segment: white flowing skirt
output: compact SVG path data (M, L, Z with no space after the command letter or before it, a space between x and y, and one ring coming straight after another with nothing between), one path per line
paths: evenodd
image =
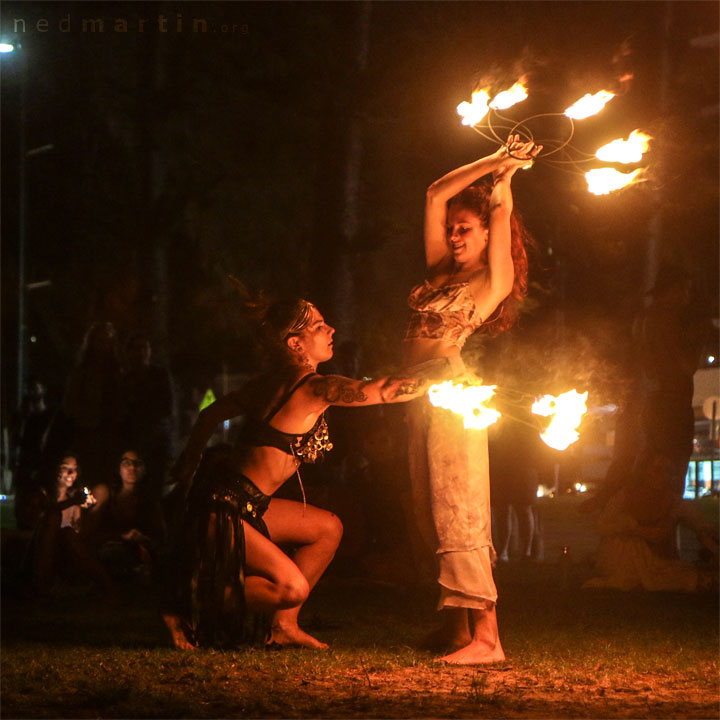
M451 411L433 407L426 396L409 402L407 414L409 433L409 462L415 513L420 531L426 542L435 549L439 566L438 579L441 589L439 608L454 607L485 609L497 601L497 592L492 573L491 557L495 554L492 546L487 431L465 429L461 417ZM430 361L408 369L412 373L419 373L435 381L457 378L467 373L459 356Z

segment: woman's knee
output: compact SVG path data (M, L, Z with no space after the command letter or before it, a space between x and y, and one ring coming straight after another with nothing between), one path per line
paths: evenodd
M338 516L332 513L327 513L324 520L323 529L323 536L336 547L338 546L342 538L344 529L342 522Z
M294 607L302 604L307 600L310 590L309 584L305 577L299 572L292 577L284 579L278 583L279 603L282 607Z

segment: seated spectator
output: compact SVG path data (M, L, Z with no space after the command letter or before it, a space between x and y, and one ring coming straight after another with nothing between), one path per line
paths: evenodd
M96 582L107 595L112 595L112 583L102 567L93 556L83 531L83 509L95 504L95 498L77 483L78 469L77 457L71 453L66 453L58 464L53 486L42 489L44 506L32 544L32 570L35 589L41 594L48 594L58 576L65 571L86 577Z
M102 561L120 573L137 571L148 573L156 566L157 556L164 539L164 527L160 505L157 500L149 495L145 486L145 463L135 450L126 450L121 456L116 480L110 484L100 484L93 490L98 502L92 513L92 537Z
M673 469L671 463L662 456L653 456L643 463L634 483L625 484L607 503L598 518L597 526L601 539L597 554L596 569L598 576L584 583L586 588L610 587L625 590L643 589L650 591L684 591L691 592L717 586L718 529L704 521L687 501L678 500L670 482ZM673 549L678 521L686 524L696 532L701 542L715 557L715 570L705 570L694 563L682 562L674 557Z

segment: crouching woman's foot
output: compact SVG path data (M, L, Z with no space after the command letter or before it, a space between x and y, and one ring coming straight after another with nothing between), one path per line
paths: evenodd
M328 649L329 646L303 631L297 624L281 624L274 623L271 628L271 634L269 639L267 645L271 647L302 647L316 649Z

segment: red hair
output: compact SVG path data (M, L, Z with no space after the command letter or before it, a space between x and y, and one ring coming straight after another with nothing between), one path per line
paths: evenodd
M528 275L528 260L526 246L534 246L534 240L524 225L520 217L513 211L510 218L511 238L511 256L513 261L514 277L512 290L480 328L478 331L496 335L510 328L516 321L519 314L519 306L527 293ZM490 199L492 188L487 182L465 188L448 202L448 210L452 207L459 207L472 212L478 216L485 227L489 227L490 217Z

